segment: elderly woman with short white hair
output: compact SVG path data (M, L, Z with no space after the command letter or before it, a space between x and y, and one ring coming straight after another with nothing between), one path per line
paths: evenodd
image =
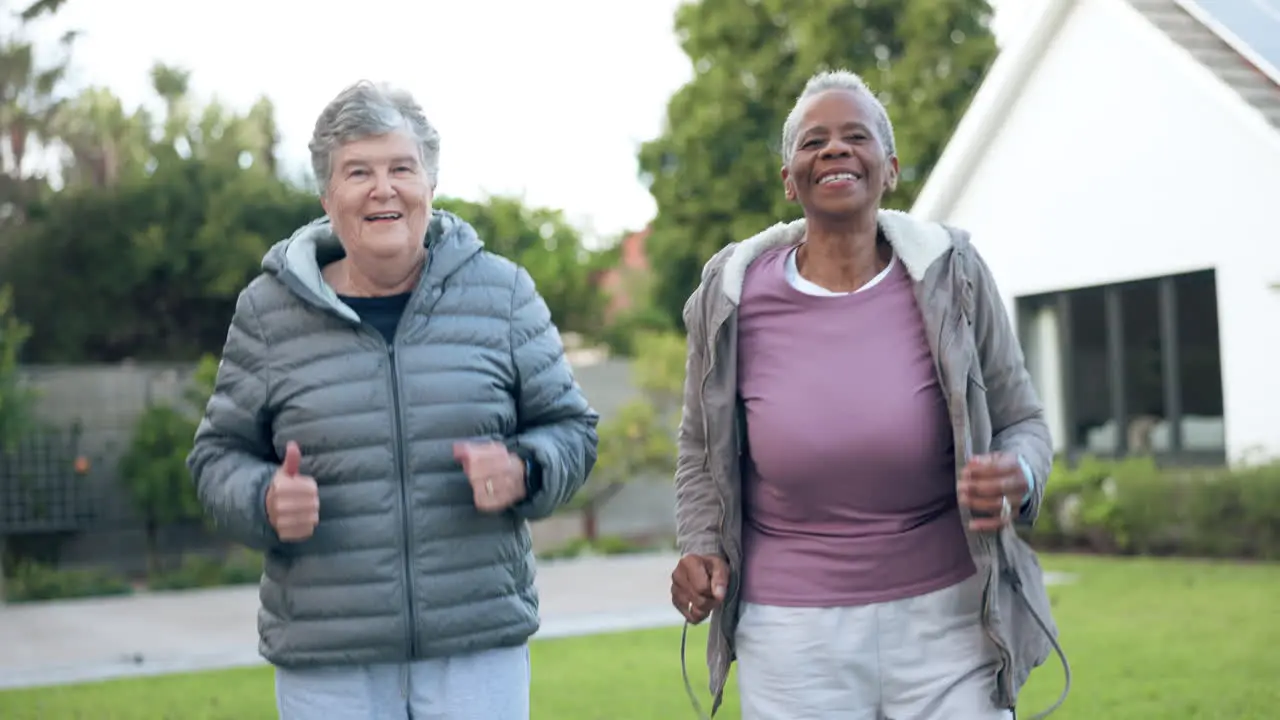
M802 210L804 218L768 229L711 257L685 310L689 354L676 477L680 560L672 576L671 600L691 624L712 618L707 657L717 706L732 662L737 659L744 720L1007 720L1023 684L1057 640L1035 553L1012 531L1013 523L1031 524L1039 509L1052 459L1050 437L1018 343L991 274L965 232L880 208L881 198L897 183L899 166L891 121L883 106L854 73L829 71L809 80L782 129L781 191Z
M320 114L310 146L325 215L269 249L258 277L239 295L213 393L188 460L202 504L223 531L266 555L258 623L261 654L276 667L277 708L282 720L528 720L530 674L527 640L539 627L529 521L551 515L579 490L596 461L596 416L575 382L556 328L527 271L485 251L473 228L456 216L431 209L438 171L439 136L410 95L365 81L343 90Z

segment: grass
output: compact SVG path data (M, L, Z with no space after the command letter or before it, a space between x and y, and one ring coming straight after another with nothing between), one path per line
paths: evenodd
M1248 720L1280 717L1280 618L1275 601L1280 595L1280 565L1244 564L1051 556L1044 559L1049 569L1079 574L1076 583L1051 589L1057 618L1075 675L1071 698L1052 720L1153 720ZM694 716L680 681L678 628L620 634L534 642L533 720L692 720ZM15 720L54 718L61 720L274 720L273 680L267 667L0 693L0 718ZM1062 686L1056 658L1035 672L1022 697L1022 713L1026 718L1050 705ZM707 687L702 663L705 628L690 633L689 661L697 690ZM718 719L739 720L736 692L732 685Z

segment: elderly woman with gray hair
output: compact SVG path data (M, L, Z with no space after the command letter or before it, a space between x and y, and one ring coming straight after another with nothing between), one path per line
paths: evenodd
M684 311L689 350L677 472L677 523L682 556L672 576L671 599L690 624L712 618L707 656L716 711L731 663L736 659L744 720L994 720L1011 717L1024 681L1058 643L1035 553L1011 529L1035 521L1053 457L1047 425L994 279L965 232L878 207L899 176L892 126L883 106L856 75L843 71L818 74L808 82L783 126L781 188L803 211L804 219L772 227L713 256Z
M529 716L529 638L540 626L528 521L548 516L580 489L596 460L596 416L573 379L557 330L527 271L487 252L467 222L432 208L440 138L412 97L363 81L343 91L322 111L309 148L326 215L268 250L261 273L239 296L212 396L188 461L203 505L221 529L265 554L259 615L260 653L275 666L278 709L283 720L526 720Z

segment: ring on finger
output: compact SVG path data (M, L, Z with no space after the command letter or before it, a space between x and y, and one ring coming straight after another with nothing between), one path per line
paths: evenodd
M1011 514L1011 505L1007 496L1002 498L1000 516L1002 523L1008 520Z
M485 487L486 491L489 496L494 496L494 487L492 479L485 479Z
M694 612L694 605L693 601L689 601L686 614L689 616L692 616Z

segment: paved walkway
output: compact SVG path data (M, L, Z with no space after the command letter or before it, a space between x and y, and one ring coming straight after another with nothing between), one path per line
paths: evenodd
M17 605L0 606L0 688L72 683L111 678L258 665L256 617L259 602L257 586L235 587ZM675 625L681 620L669 601L670 574L678 557L669 553L582 559L540 563L538 574L542 627L537 637L552 637Z
M257 652L256 616L259 600L256 585L0 607L0 689L73 683L136 676L248 666L263 663ZM540 563L538 577L541 602L542 627L537 637L556 637L677 625L681 620L669 601L670 574L677 558L673 554L581 559ZM1047 577L1051 583L1063 578Z

